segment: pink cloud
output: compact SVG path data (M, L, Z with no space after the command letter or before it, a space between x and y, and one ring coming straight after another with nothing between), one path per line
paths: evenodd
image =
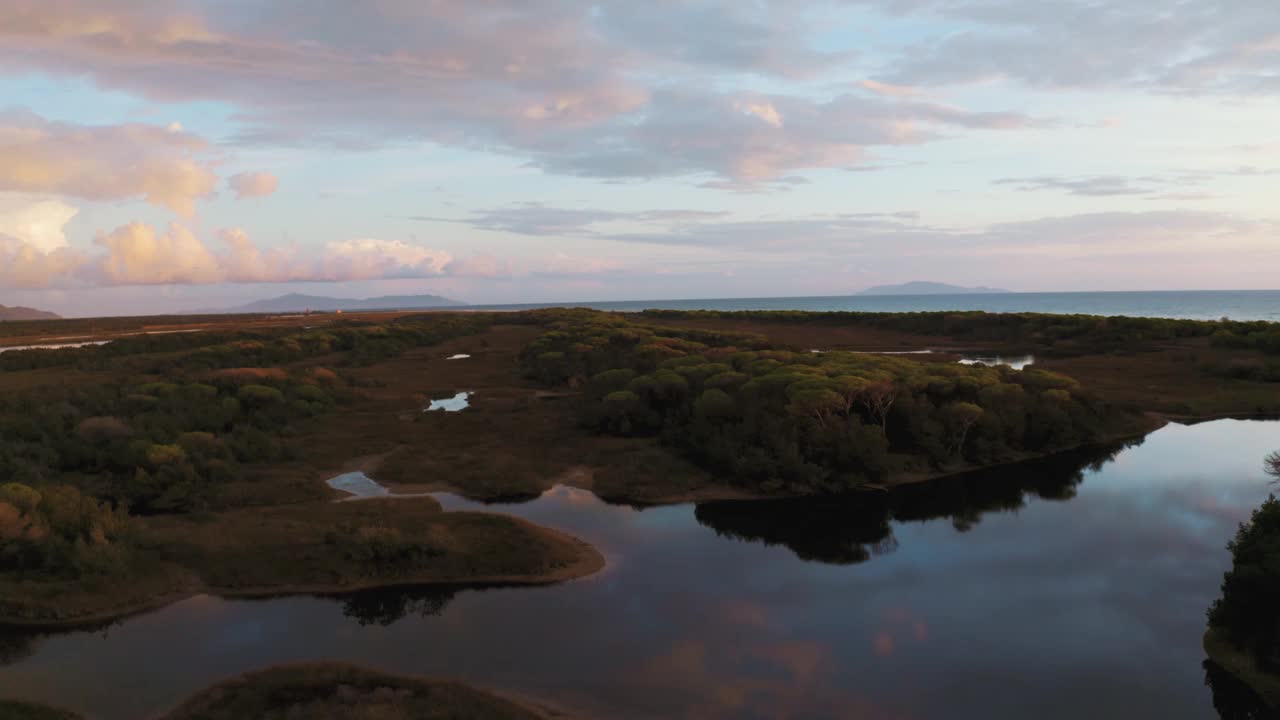
M58 194L92 200L123 200L139 198L187 217L195 214L195 200L212 194L217 180L211 168L197 156L209 150L206 141L181 131L146 125L82 126L47 121L30 113L12 112L0 114L0 191Z
M248 172L236 174L228 178L228 186L235 194L237 199L269 196L278 190L279 180L275 175L265 172Z
M164 232L144 223L134 222L96 236L94 242L101 250L93 254L65 247L45 251L12 236L0 235L0 288L39 288L65 286L97 286L241 283L334 282L442 277L452 273L453 258L448 252L402 242L367 238L330 242L318 248L289 247L261 249L239 228L221 232L224 251L215 251L183 225L174 222Z
M189 284L206 284L220 281L224 275L218 259L186 227L173 223L163 235L147 224L134 222L116 229L110 233L99 233L94 242L107 250L107 255L96 264L103 285Z
M65 248L60 248L47 252L8 235L0 234L0 288L17 289L34 289L48 287L79 271L88 261L82 252Z
M100 86L123 89L157 101L213 100L237 105L240 143L330 143L352 148L421 140L516 155L548 171L574 175L619 178L703 175L728 188L774 181L807 169L847 167L864 161L870 146L924 142L942 136L936 129L1009 129L1030 126L1033 120L1014 113L980 113L914 101L905 87L867 80L862 87L876 90L820 101L801 94L773 95L742 93L722 81L725 71L783 78L812 77L848 61L847 54L820 52L811 47L815 28L808 3L759 11L744 3L675 3L665 7L661 24L623 2L546 4L499 0L481 5L463 3L379 2L359 13L315 10L302 22L286 8L269 4L258 10L251 33L219 4L202 5L200 14L182 13L165 4L139 5L122 0L15 0L0 7L0 60L14 67L92 77Z

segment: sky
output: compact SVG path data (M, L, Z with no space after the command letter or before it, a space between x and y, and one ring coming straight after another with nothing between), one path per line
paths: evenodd
M1276 288L1280 251L1280 18L1273 0L650 0L5 0L0 5L0 301L75 315L151 313L222 307L293 292L349 297L432 293L474 303L850 294L870 286L922 280L1036 291Z

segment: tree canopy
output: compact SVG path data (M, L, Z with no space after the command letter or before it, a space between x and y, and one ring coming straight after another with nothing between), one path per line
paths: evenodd
M528 375L548 384L582 387L582 421L601 432L632 436L656 436L727 478L762 489L801 492L839 492L898 473L987 464L1094 443L1138 424L1137 413L1100 401L1070 378L1046 372L919 362L901 357L844 352L806 353L776 349L758 335L665 327L640 319L583 311L564 311L554 317L547 332L525 349L521 357Z

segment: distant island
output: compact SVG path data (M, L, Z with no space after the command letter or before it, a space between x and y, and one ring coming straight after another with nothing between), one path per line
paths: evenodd
M21 306L11 307L0 305L0 322L5 321L40 320L55 320L62 318L54 313Z
M1004 289L985 287L965 287L933 282L915 281L902 284L875 286L855 294L858 295L942 295L975 294L1002 294L1012 292Z
M360 299L305 295L295 293L212 312L235 314L304 312L308 310L319 311L398 310L423 309L460 306L465 303L435 295L388 296Z

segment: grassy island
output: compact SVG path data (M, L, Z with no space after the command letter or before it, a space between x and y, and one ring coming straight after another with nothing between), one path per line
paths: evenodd
M249 718L307 718L311 720L362 718L381 720L541 720L562 715L530 704L522 703L452 681L399 675L338 663L309 663L275 667L226 680L202 691L162 716L162 720L241 720ZM13 701L0 701L0 716L8 720L78 720L81 716L49 707Z
M323 481L359 469L399 494L450 490L483 501L531 498L559 482L589 489L609 501L644 504L840 493L913 482L1142 435L1170 417L1193 419L1280 411L1279 341L1275 324L968 313L608 313L586 310L542 310L510 313L453 312L34 321L0 325L0 345L35 345L69 337L105 345L0 352L0 621L51 624L115 617L197 593L341 592L379 585L437 582L549 582L590 573L602 565L599 554L579 541L501 515L442 512L431 498L346 502ZM957 364L964 354L1033 353L1036 362L1025 370ZM430 402L472 391L464 412L425 411Z
M454 682L398 675L338 663L314 663L278 667L241 676L218 684L199 693L165 716L163 720L233 720L262 717L302 717L320 720L357 717L393 720L448 720L456 718L483 720L536 720L552 716L541 709L519 703Z

